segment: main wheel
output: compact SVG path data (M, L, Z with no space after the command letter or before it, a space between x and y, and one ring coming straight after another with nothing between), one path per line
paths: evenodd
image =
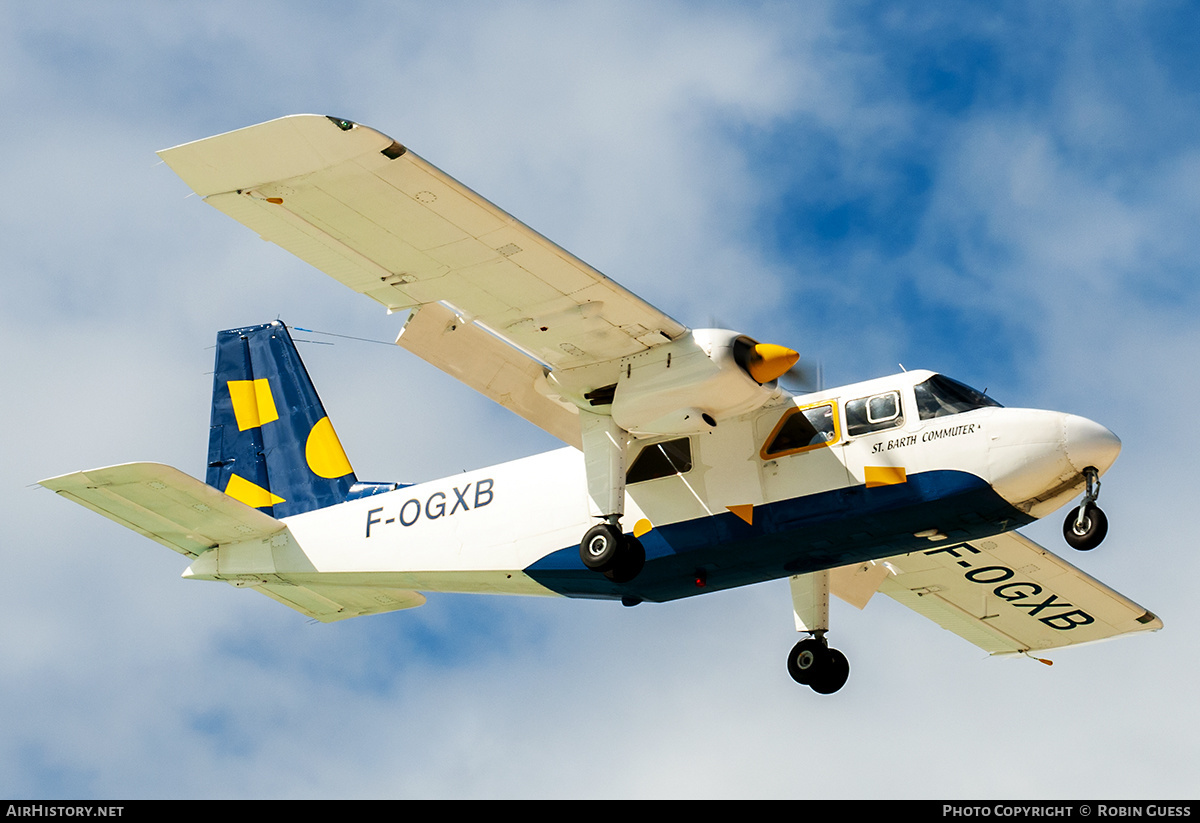
M811 685L816 677L827 650L825 644L814 638L807 638L797 643L790 652L787 665L788 671L793 680L802 685Z
M810 685L815 692L822 694L831 694L838 691L846 683L849 673L849 666L847 658L838 649L827 649L825 659L819 668L815 678Z
M637 538L622 535L623 545L614 563L607 571L603 572L605 576L615 583L620 584L632 581L642 570L645 564L645 549Z
M606 572L614 567L621 553L624 537L616 527L607 523L601 523L588 530L580 544L580 557L586 567L596 572Z
M1103 512L1096 505L1087 505L1084 514L1082 527L1077 525L1079 508L1072 509L1065 519L1063 529L1064 537L1067 543L1074 548L1081 551L1087 551L1093 549L1103 541L1107 533L1108 527L1107 519Z

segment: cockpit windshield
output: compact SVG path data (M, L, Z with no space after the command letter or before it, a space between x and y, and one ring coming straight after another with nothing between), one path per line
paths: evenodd
M955 380L940 374L936 374L927 380L915 386L916 400L920 419L924 420L961 413L984 407L997 407L1001 405L983 393Z

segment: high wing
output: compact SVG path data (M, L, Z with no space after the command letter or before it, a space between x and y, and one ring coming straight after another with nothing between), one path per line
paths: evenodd
M1159 630L1163 622L1152 613L1015 531L976 541L930 549L892 558L879 564L868 563L836 570L832 576L832 592L861 609L876 589L993 655L1035 652L1099 641L1130 633Z
M618 359L681 337L688 329L383 134L343 119L299 114L164 150L158 154L205 201L355 290L376 300L392 311L415 309L398 343L571 444L579 445L578 410L535 391L547 368L564 370L608 364L595 378L595 386L615 382Z
M220 547L258 540L272 555L294 546L285 524L170 466L154 463L131 463L49 478L39 484L202 564L222 565ZM240 583L321 622L331 622L352 617L415 607L424 604L426 598L417 592L380 586L354 586L307 582L301 585L256 571Z

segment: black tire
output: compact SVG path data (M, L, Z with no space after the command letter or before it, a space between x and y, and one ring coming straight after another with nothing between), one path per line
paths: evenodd
M596 572L606 572L613 568L621 555L624 536L611 524L601 523L588 530L580 544L580 557L586 567Z
M789 674L794 681L802 685L811 685L821 669L827 650L825 644L814 638L807 638L797 643L790 652L787 664Z
M1094 505L1088 505L1085 511L1083 529L1076 528L1079 507L1072 509L1064 521L1063 531L1066 542L1076 550L1085 551L1091 550L1098 546L1105 538L1108 530L1107 518L1101 509Z
M847 681L849 673L849 666L847 658L838 649L826 649L825 658L817 673L816 677L810 685L815 692L822 694L832 694L841 689Z
M645 551L640 541L631 536L623 536L624 545L612 567L603 573L613 582L619 584L630 582L638 576L644 567L645 563Z

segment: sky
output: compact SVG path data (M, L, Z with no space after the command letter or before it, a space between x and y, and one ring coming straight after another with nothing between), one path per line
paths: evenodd
M0 3L0 249L0 341L5 345L0 512L0 798L710 797L949 798L1196 798L1200 711L1190 687L1200 676L1197 560L1187 492L1194 450L1187 411L1199 405L1200 310L1200 10L1186 2L819 3L594 2ZM1105 545L1084 556L1065 547L1059 513L1025 529L1027 534L1162 617L1164 631L1056 653L1053 668L1026 659L997 660L881 596L861 612L835 600L830 638L852 665L846 688L825 698L791 682L784 661L796 638L786 581L638 608L568 599L436 595L414 610L321 626L253 592L182 579L183 558L37 486L36 480L86 468L151 459L203 477L215 331L280 318L295 326L390 342L403 322L200 202L154 151L291 113L337 114L385 132L685 324L734 328L821 360L827 386L923 367L949 373L1009 405L1074 412L1108 425L1125 444L1100 493L1111 527ZM419 482L556 447L552 438L394 346L313 335L301 351L360 479Z

